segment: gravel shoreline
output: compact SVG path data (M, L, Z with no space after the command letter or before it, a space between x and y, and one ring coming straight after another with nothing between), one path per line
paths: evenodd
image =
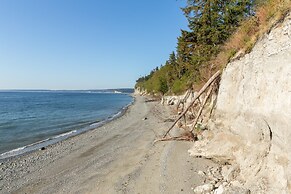
M104 125L117 119L125 114L129 107L133 105L135 101L135 97L134 96L129 94L132 98L132 102L127 105L120 110L119 112L108 118L97 123L94 123L95 126L89 126L82 129L70 131L45 139L47 140L42 140L38 142L8 151L1 154L0 155L0 165L6 161L9 160L13 159L29 154L38 150L43 150L47 147L49 146L68 139L86 132L92 130L94 130L103 126Z
M204 182L197 174L198 169L205 169L210 165L214 165L210 161L191 158L186 151L191 147L191 142L163 142L153 145L154 138L163 133L171 123L163 121L171 116L171 112L168 107L164 107L156 102L145 102L146 98L137 96L133 104L125 111L124 115L102 126L95 129L70 138L47 147L43 150L38 150L22 156L5 160L0 162L0 193L162 193L184 193L191 192L191 188Z

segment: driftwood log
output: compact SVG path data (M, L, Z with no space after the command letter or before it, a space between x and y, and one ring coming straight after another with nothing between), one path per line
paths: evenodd
M178 103L177 104L177 108L176 108L177 110L177 112L180 106L181 103L183 106L182 110L184 110L184 105L186 101L189 97L191 93L191 90L187 90L187 91L183 99L181 101L180 99Z
M197 139L197 136L193 134L193 133L189 131L185 131L181 136L175 137L167 137L160 139L155 140L154 143L162 141L169 141L173 140L180 141L193 141Z
M207 101L210 96L213 89L212 86L207 93L207 94L199 110L195 119L193 123L193 128L192 126L191 132L193 132L193 129L194 131L196 125L198 121L200 116L201 116L203 109Z
M199 99L200 96L206 91L209 86L211 86L214 81L220 76L221 72L222 71L217 71L207 82L198 93L194 98L190 104L175 121L171 126L166 132L163 137L163 139L164 139L177 123L180 119L184 117L184 116L193 105L197 99ZM199 116L198 114L196 118L200 117Z

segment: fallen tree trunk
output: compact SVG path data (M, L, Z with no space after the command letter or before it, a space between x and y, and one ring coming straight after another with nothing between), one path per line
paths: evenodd
M207 101L210 96L211 92L212 92L213 88L210 88L209 91L208 91L206 96L199 110L196 118L193 123L193 127L191 131L192 133L195 128L196 123L197 125L198 120L202 113L204 107Z
M160 139L154 141L154 143L161 141L169 141L173 140L182 141L195 141L197 138L198 137L191 132L189 131L185 131L183 135L176 137L167 137Z
M176 120L172 125L167 131L164 135L163 138L165 138L171 130L177 123L187 112L193 105L195 102L208 87L219 77L221 73L220 70L216 72L207 82L202 88L199 92L194 98L190 104Z
M179 108L181 103L183 104L183 109L181 110L184 110L184 104L189 97L191 93L191 90L187 90L187 91L183 99L181 101L180 99L177 105L177 112Z

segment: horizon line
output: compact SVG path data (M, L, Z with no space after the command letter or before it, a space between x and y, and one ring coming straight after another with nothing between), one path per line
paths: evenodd
M134 87L122 87L120 88L107 88L91 89L0 89L0 91L82 91L97 90L113 90L128 89L134 89Z

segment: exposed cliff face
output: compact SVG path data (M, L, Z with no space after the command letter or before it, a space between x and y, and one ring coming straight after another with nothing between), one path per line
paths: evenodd
M210 138L206 139L202 142L197 142L192 150L188 151L193 155L197 155L215 159L219 161L228 163L236 167L236 172L239 171L238 175L228 182L238 180L241 186L248 189L254 193L291 193L291 16L289 13L284 21L273 28L270 33L266 35L259 40L251 52L243 57L228 64L222 75L215 113L215 117L210 125L214 138Z

